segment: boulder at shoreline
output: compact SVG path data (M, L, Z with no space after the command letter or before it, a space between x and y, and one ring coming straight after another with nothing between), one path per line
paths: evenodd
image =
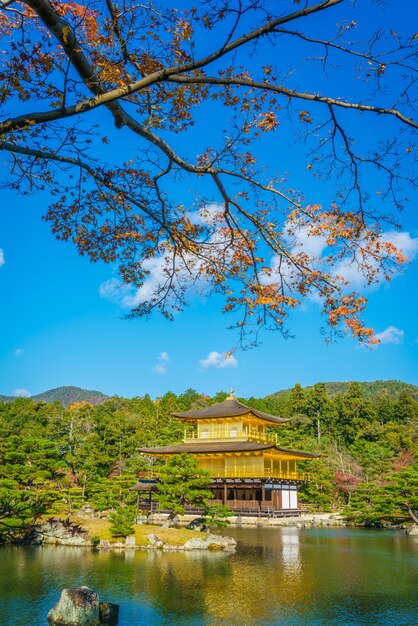
M73 589L63 589L59 600L49 612L47 617L48 623L52 626L84 626L114 625L118 624L119 605L108 602L99 603L99 597L97 593L86 586Z
M59 600L49 612L47 617L48 623L58 626L99 626L99 598L98 594L86 586L81 587L73 589L63 589Z

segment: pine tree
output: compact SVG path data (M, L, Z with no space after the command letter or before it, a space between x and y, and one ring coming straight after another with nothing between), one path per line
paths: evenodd
M397 419L404 422L409 421L415 420L417 416L416 409L416 404L410 395L406 390L402 390L399 395L398 400L395 406L395 415Z
M174 455L169 458L165 465L161 467L159 476L158 491L155 497L161 509L171 511L169 522L178 515L185 513L185 506L207 507L208 501L214 496L208 489L210 482L210 474L200 468L197 459L186 453Z

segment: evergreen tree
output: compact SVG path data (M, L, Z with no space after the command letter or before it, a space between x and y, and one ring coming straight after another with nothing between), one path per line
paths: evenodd
M170 520L176 516L185 513L185 506L207 507L209 499L213 498L213 494L208 489L210 482L210 474L200 468L197 459L186 453L174 455L169 458L165 465L160 468L159 476L158 489L155 499L159 503L160 509L171 511Z
M375 405L378 419L380 424L384 424L394 419L395 411L395 404L392 399L386 391L382 391L378 393L375 401Z
M115 511L111 513L109 518L111 523L110 529L109 529L113 537L118 537L125 538L129 535L132 535L134 532L135 510L133 508L125 507L120 507Z
M417 415L416 408L416 404L410 395L406 390L402 390L399 394L398 400L395 406L395 414L396 418L404 422L409 421L416 419Z
M335 411L331 400L329 399L325 385L322 383L318 383L306 392L306 403L305 408L307 415L311 418L313 426L314 434L316 437L319 445L321 441L321 437L324 432L328 432L332 429L335 418Z
M292 389L290 394L289 401L289 410L291 415L302 414L306 414L306 410L307 406L306 403L306 399L304 391L300 384L296 384Z

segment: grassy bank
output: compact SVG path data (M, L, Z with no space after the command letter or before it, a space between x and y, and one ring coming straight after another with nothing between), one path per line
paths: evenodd
M175 528L173 527L165 529L160 526L146 524L133 526L135 530L134 535L136 540L136 544L140 546L148 546L147 535L151 534L155 534L165 543L172 545L182 545L190 539L202 537L202 532L191 530L184 528ZM96 537L100 539L107 540L111 543L116 543L125 540L119 537L113 537L110 532L110 522L104 519L87 519L70 516L71 521L88 531L91 538Z

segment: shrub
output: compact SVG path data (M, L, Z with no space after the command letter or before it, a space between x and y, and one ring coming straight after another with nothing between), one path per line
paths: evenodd
M229 520L226 518L231 517L232 513L229 508L223 505L211 505L207 507L206 512L205 520L207 525L210 526L225 527L229 525Z
M110 532L113 537L118 537L125 538L129 535L132 535L134 532L134 528L135 510L129 507L118 507L115 511L111 513L109 517L111 524L110 528Z

